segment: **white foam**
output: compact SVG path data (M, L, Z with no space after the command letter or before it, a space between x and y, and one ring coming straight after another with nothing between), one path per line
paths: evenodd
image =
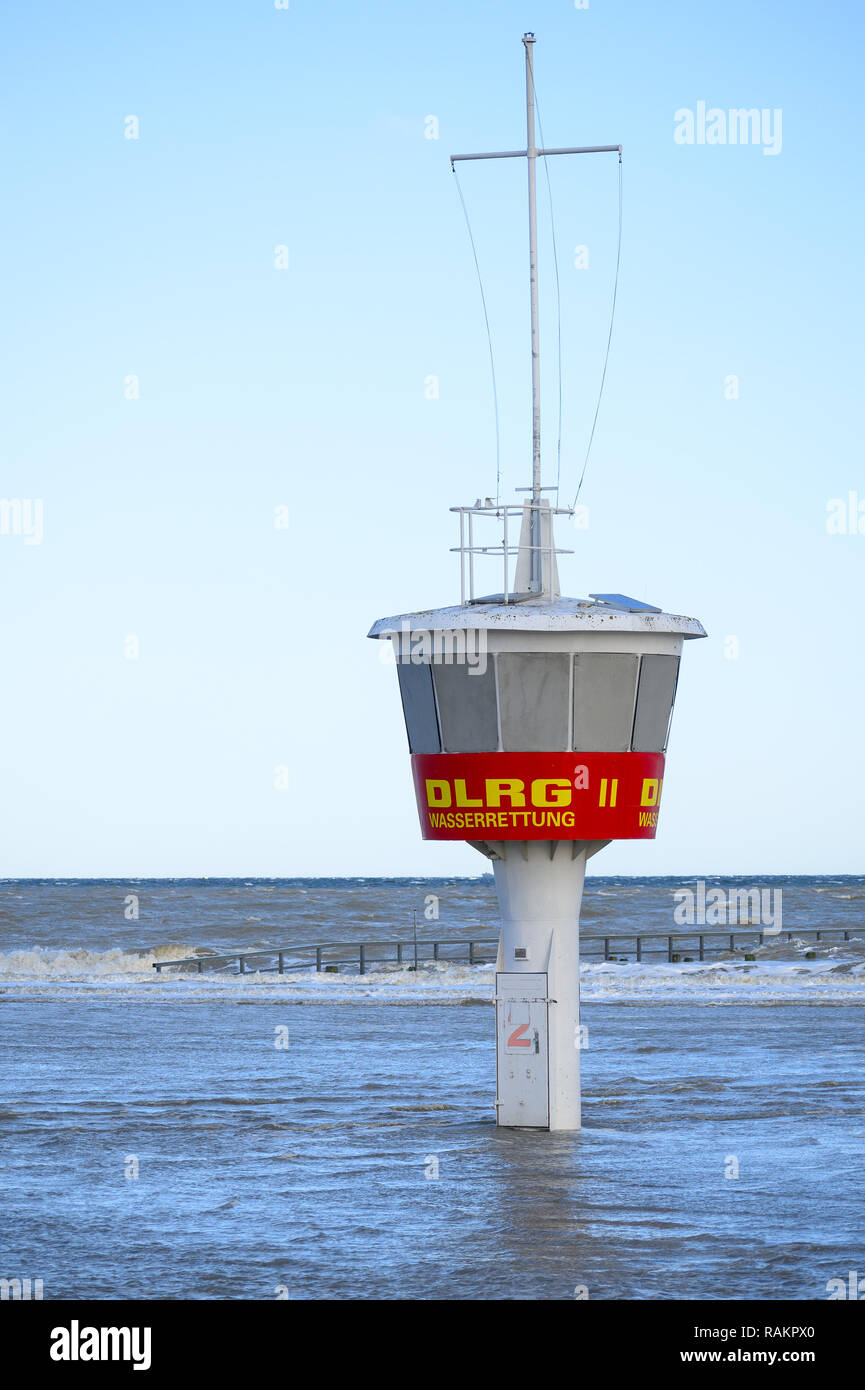
M328 1002L333 1003L366 1002L397 1004L491 1004L494 992L495 966L430 961L416 972L399 965L377 965L361 976L354 971L330 974L306 970L283 974L155 972L154 964L188 957L190 948L168 943L151 951L36 949L0 954L0 993L4 998L127 997L140 1001L192 1000ZM735 958L711 962L651 963L585 963L581 968L581 999L590 1003L701 1004L813 1003L865 1004L865 959L832 947L818 959L804 960L804 942L799 954L786 959L769 958L747 963Z
M103 951L95 951L84 948L60 949L35 948L0 955L0 982L23 980L35 981L49 979L72 981L84 981L101 978L148 978L154 975L153 964L158 961L179 960L188 955L188 949L175 944L167 944L150 951L131 951L115 948Z

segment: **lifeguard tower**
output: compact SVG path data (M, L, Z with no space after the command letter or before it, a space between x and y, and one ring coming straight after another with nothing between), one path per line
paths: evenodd
M533 461L530 497L511 506L489 498L453 510L460 516L460 604L380 619L368 636L393 642L423 838L466 841L491 860L501 914L501 933L496 966L497 1123L504 1126L576 1131L580 1126L579 919L587 859L615 839L654 839L663 787L666 750L684 640L706 636L701 623L621 594L595 593L581 599L560 596L554 518L571 510L550 505L541 486L535 162L543 154L619 152L620 145L544 151L534 145L532 35L524 35L526 57L527 149L452 159L525 157L528 163L533 405ZM474 577L482 558L498 557L501 591L478 596Z

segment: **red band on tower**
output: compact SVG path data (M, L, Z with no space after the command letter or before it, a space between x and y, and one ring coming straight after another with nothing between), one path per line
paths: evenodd
M475 754L419 754L412 757L414 783L423 838L439 840L577 840L654 839L664 776L664 754L651 752L510 752Z

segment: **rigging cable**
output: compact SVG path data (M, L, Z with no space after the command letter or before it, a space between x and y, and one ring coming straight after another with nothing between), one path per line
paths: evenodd
M501 491L501 462L499 416L496 376L491 334L486 301L475 243L472 231L468 212L455 166L452 161L451 166L465 219L473 255L481 297L488 341L491 372L495 427L496 451L496 507L500 505Z
M620 150L619 155L618 193L618 239L616 265L609 330L599 391L586 453L576 495L571 509L576 507L586 470L593 441L603 393L609 357L615 314L621 254L622 234L622 155Z

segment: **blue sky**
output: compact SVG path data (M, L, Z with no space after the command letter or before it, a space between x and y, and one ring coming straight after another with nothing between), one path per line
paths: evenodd
M4 19L3 418L0 497L43 500L42 544L0 534L3 645L0 874L8 875L435 874L485 871L474 850L420 841L395 676L364 635L376 617L459 600L453 506L496 487L488 352L471 254L448 160L450 152L518 147L524 142L523 30L535 29L535 80L548 145L623 143L624 233L616 325L602 410L583 493L589 529L560 532L564 592L622 591L702 619L710 639L686 645L656 842L613 845L592 863L595 873L861 872L864 534L827 534L827 503L865 490L860 421L863 190L858 157L863 17L846 5L634 3L435 4L190 3L22 7ZM596 156L550 161L562 293L564 398L563 499L576 489L603 361L616 246L616 158ZM529 479L531 451L524 165L493 160L460 168L487 292L499 380L505 497ZM782 110L782 148L675 143L675 112L707 107ZM545 481L555 469L556 395L553 277L546 183L539 177ZM589 246L589 269L574 269L574 246ZM425 139L427 116L438 117L439 139ZM288 247L288 269L275 268L276 246Z

